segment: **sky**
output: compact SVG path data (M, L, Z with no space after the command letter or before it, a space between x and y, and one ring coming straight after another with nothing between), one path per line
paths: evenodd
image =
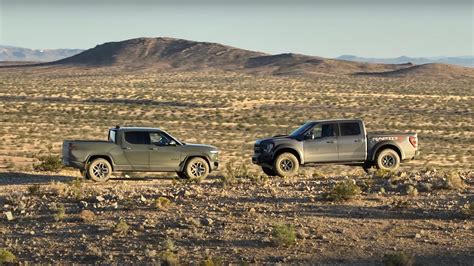
M346 54L368 57L391 57L406 56L421 57L474 55L473 0L331 0L167 0L137 0L133 1L111 0L0 0L0 44L39 49L72 48L88 49L105 42L117 41L140 37L171 37L199 41L216 42L240 48L275 54L288 52L327 57L335 57Z

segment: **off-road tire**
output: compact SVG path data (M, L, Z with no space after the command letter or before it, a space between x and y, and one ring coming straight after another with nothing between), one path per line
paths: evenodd
M390 171L395 171L399 168L400 162L400 157L396 151L392 149L384 149L377 154L376 161L376 167L379 169Z
M198 157L194 157L188 161L185 167L184 172L187 178L190 179L205 179L208 175L210 171L210 168L206 160L202 158Z
M276 175L275 171L271 168L263 166L261 168L263 172L267 175L271 177L273 176L277 176Z
M282 153L276 157L273 163L273 169L278 176L283 177L289 177L297 174L297 173L299 169L299 162L295 155L294 155L290 153Z
M108 180L111 176L112 172L112 167L111 165L106 159L98 158L89 163L87 167L87 171L86 176L89 176L92 181L99 182L104 182Z

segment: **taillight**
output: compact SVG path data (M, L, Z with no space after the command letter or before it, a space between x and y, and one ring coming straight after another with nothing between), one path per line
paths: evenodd
M409 136L409 141L414 148L417 148L417 137L413 136Z

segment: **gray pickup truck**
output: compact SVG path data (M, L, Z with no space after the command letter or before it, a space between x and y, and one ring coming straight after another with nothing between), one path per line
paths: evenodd
M125 127L117 127L109 130L107 141L92 141L66 140L63 144L63 165L80 169L84 177L99 182L107 181L113 171L169 172L176 172L180 178L205 178L212 171L218 168L218 148L209 145L191 144L181 142L166 132L157 128Z
M268 175L289 176L295 175L298 171L300 166L308 166L322 164L333 164L356 165L362 166L366 172L374 166L380 169L395 171L399 166L401 161L413 159L419 155L417 133L399 133L387 134L367 133L363 121L359 120L339 119L335 120L324 120L307 122L288 135L283 135L257 140L254 146L254 154L252 158L253 163L261 166L263 171Z

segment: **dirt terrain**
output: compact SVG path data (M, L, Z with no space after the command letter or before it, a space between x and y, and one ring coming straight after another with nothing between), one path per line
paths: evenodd
M474 96L472 70L435 65L411 68L417 71L400 71L395 75L362 75L340 74L359 71L362 66L344 62L320 61L316 68L308 66L306 56L288 54L267 58L263 54L256 64L265 66L261 73L223 71L203 67L199 72L186 69L167 72L153 63L151 68L128 68L53 65L36 67L0 68L0 205L2 209L0 220L0 261L14 261L24 263L149 263L162 261L210 265L224 263L381 264L400 260L408 263L474 265L473 193L474 129L472 104ZM261 170L250 162L255 139L289 132L307 120L326 118L362 118L370 131L418 132L421 155L417 160L402 164L399 174L378 172L367 175L358 167L328 166L302 169L300 176L289 179L263 177ZM185 142L210 144L220 148L221 168L204 181L178 181L174 174L158 174L117 173L117 178L105 184L94 184L80 179L77 171L66 169L58 173L33 172L42 155L60 155L63 139L106 139L107 129L116 125L127 125L160 127ZM211 46L211 51L226 50L236 57L254 53L223 46ZM200 67L208 63L202 58L194 62ZM377 72L378 66L371 65L366 71ZM203 50L205 46L192 44L193 49ZM221 63L221 57L213 55L213 62ZM272 75L266 75L271 65ZM294 67L302 62L304 68Z
M371 175L310 176L302 175L291 179L269 178L246 175L232 179L213 176L201 182L180 181L170 176L123 177L105 184L74 182L74 173L62 171L61 175L15 174L1 174L0 200L4 211L12 211L14 220L1 219L2 246L8 248L22 263L118 263L157 262L171 259L181 263L199 264L206 261L216 263L295 263L368 264L384 262L385 254L403 252L414 257L415 262L421 264L441 264L472 265L474 241L472 214L465 206L474 199L473 172L460 174L462 184L447 184L445 174L433 169L416 173L403 173L386 177ZM347 201L330 201L326 195L334 185L352 179L362 190L361 195ZM277 224L287 224L294 228L296 242L288 247L276 241L272 232ZM405 189L410 185L421 192L415 192ZM169 204L158 204L164 198L169 199ZM94 213L86 215L84 209Z

